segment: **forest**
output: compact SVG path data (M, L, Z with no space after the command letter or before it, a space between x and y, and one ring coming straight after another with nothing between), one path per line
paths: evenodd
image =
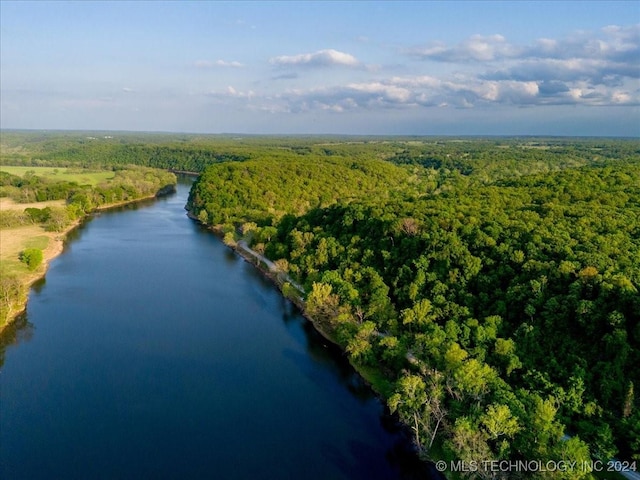
M251 160L208 167L193 187L188 209L202 221L244 238L306 289L305 312L331 334L414 433L415 442L424 457L475 460L526 459L580 461L616 458L640 460L640 409L635 389L639 383L640 345L640 153L638 142L551 142L491 144L484 140L406 146L384 160L348 157L348 146L339 146L340 159ZM589 472L568 472L567 478L589 477Z
M200 173L186 207L193 217L223 234L230 245L241 239L279 266L283 294L303 306L306 315L344 349L350 360L412 432L417 451L424 459L577 461L619 459L640 464L640 371L640 141L633 139L589 138L307 137L226 136L67 132L2 132L2 165L110 167L129 164ZM553 478L593 478L589 470L553 472ZM2 177L3 188L17 193L15 179ZM97 201L86 192L76 192L90 204ZM495 473L477 471L473 475L495 479ZM34 188L33 195L55 195ZM302 296L287 280L303 287Z

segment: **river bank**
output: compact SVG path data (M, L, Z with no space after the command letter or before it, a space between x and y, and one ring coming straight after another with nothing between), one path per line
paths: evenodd
M295 305L306 320L312 325L316 332L342 353L345 353L344 346L337 340L330 327L312 316L307 312L303 287L291 279L287 273L279 271L274 262L249 247L245 240L240 240L232 244L224 242L226 246L235 252L247 262L256 268L267 278L277 286L281 294ZM364 367L354 362L349 358L349 363L364 382L376 395L382 404L386 405L386 401L390 393L388 381L380 370L370 367ZM426 461L417 456L417 448L413 453L422 466L422 473L426 478L443 480L447 479L435 467L433 461ZM188 212L188 217L199 223L212 232L222 241L224 236L222 229L203 224L197 217ZM411 426L405 424L396 418L397 425L403 431L408 441L416 448L411 430Z
M306 305L303 296L305 292L302 286L301 286L291 279L287 273L279 271L274 263L270 259L250 248L244 239L231 244L223 241L224 233L221 228L204 224L195 216L191 212L187 212L187 216L202 225L216 235L226 246L234 251L246 261L251 264L276 285L280 291L282 295L296 305L302 314L314 327L322 337L340 348L342 348L333 334L316 319L312 318L306 310ZM292 290L285 292L285 284L289 284Z
M33 284L45 277L50 263L64 251L64 247L68 234L97 212L108 210L153 199L171 193L175 191L175 185L167 185L154 194L134 199L102 205L67 225L60 231L54 232L46 231L42 225L33 225L3 229L0 229L0 238L2 265L0 273L4 276L13 271L20 283L18 296L12 298L4 292L0 301L6 305L7 311L6 320L0 326L0 333L18 317L26 308L28 302L29 292ZM41 265L35 271L27 271L15 267L20 252L26 248L33 248L34 245L41 248L43 257ZM29 206L37 208L37 204L15 204L14 207L25 208Z
M187 212L188 217L204 226L215 234L226 246L234 251L246 261L250 263L277 286L283 296L296 305L300 312L321 336L330 343L344 352L344 347L338 340L330 327L308 313L304 297L305 292L302 286L298 284L285 272L279 271L274 262L249 247L245 240L239 240L233 243L224 242L224 231L219 227L206 225L190 212ZM363 366L355 363L349 357L349 363L384 403L391 394L391 385L385 377L383 372L375 368Z
M18 478L183 478L286 478L364 480L405 480L429 477L416 476L409 443L371 391L349 365L345 356L323 339L263 274L184 214L189 181L181 178L176 195L97 215L69 235L64 254L51 264L45 281L31 291L27 312L5 331L7 338L21 323L25 326L5 349L2 370L2 456L1 478ZM247 437L252 441L251 453L247 455Z

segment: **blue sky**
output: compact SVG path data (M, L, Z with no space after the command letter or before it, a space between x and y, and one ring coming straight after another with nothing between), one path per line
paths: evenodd
M338 1L314 2L160 2L152 1L84 2L0 1L0 124L1 128L119 130L271 134L306 133L462 135L577 135L640 136L640 1L501 2L473 1L428 2Z

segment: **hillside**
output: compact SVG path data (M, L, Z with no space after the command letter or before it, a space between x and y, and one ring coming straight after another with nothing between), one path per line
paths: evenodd
M493 150L481 141L476 150L453 161L460 147L454 144L439 163L425 158L430 145L390 159L411 169L398 169L393 163L376 160L257 161L210 166L193 187L188 209L204 223L245 225L246 239L306 288L306 312L324 328L328 328L353 361L386 397L390 407L410 425L423 456L435 455L468 460L530 459L583 461L588 459L637 458L640 447L640 408L634 389L640 382L636 366L640 362L640 176L637 142L602 142L596 156L583 154L592 147L577 142L563 147L561 143Z

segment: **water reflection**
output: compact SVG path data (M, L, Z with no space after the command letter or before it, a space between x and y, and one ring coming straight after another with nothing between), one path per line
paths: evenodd
M370 387L351 365L343 351L337 346L326 339L313 327L312 323L303 317L297 307L287 299L282 298L282 322L292 334L302 333L305 344L305 354L291 349L284 349L283 355L291 359L303 372L308 379L325 389L332 384L329 378L339 379L335 386L337 398L341 388L345 386L362 405L375 401L377 397ZM396 415L392 415L387 408L381 406L380 423L384 430L396 436L397 440L387 452L385 456L389 464L397 467L404 480L445 479L431 464L426 464L419 460L413 447L411 432L401 423ZM341 472L348 477L358 477L364 473L371 478L378 478L377 472L371 471L372 465L367 459L374 453L371 446L363 442L351 441L347 452L330 443L323 444L322 453L340 468ZM314 360L311 364L307 361L310 357Z
M184 188L181 193L145 207L102 213L75 232L72 250L59 258L49 271L49 282L29 299L29 320L38 327L38 336L22 349L35 331L25 315L2 335L3 374L0 419L0 475L4 478L223 478L387 479L430 478L411 452L410 442L338 348L325 340L288 300L284 300L272 283L198 224L186 218L183 206L187 195Z
M0 367L4 366L5 354L8 348L24 343L29 342L33 337L35 329L34 325L28 321L28 317L26 312L23 312L15 318L13 322L6 326L2 332L0 332Z
M31 286L31 290L36 293L39 293L46 284L46 276L43 277L35 281Z

